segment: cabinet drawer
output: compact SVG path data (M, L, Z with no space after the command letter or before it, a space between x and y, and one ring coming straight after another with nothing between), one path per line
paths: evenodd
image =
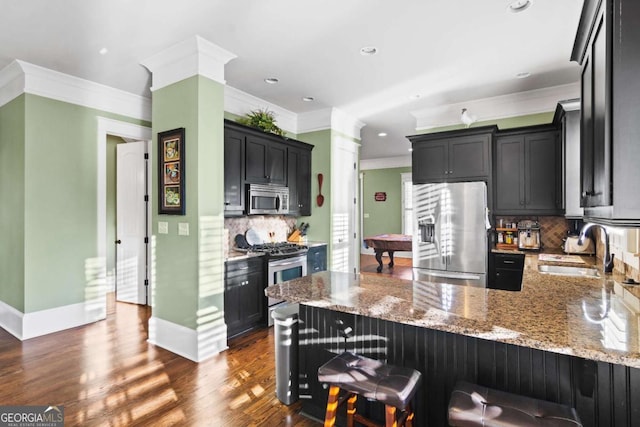
M246 259L225 262L225 277L228 278L244 275L257 272L263 272L263 257L259 256Z
M494 255L495 269L505 269L522 270L524 266L524 254L502 254L498 253Z

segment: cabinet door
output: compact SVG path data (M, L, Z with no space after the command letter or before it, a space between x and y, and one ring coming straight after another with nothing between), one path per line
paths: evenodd
M490 173L490 162L489 158L490 152L490 139L488 135L473 135L469 136L460 137L449 140L449 150L448 157L449 169L447 175L448 179L482 177L488 177Z
M413 178L413 182L417 184L431 182L445 179L448 175L448 147L446 139L445 141L431 141L413 144L412 158Z
M606 53L606 35L604 19L602 19L595 34L592 49L592 109L593 137L592 141L593 147L593 191L590 204L594 206L606 206L611 204L610 188L612 179L611 172L611 146L610 131L608 127L609 121L606 95L608 90L606 67L607 62Z
M247 275L244 286L242 287L241 296L242 312L243 322L248 326L255 326L263 321L264 308L266 303L264 293L264 282L262 272L254 272Z
M300 160L298 172L298 192L299 214L303 216L310 216L311 214L311 151L302 149L300 155Z
M269 141L267 145L267 156L266 171L267 181L270 183L282 185L286 185L287 181L287 176L286 172L287 164L287 147L283 144Z
M246 153L245 168L246 166L245 178L248 183L264 183L268 182L267 164L268 150L268 141L254 136L247 136L245 149Z
M287 150L287 185L289 189L289 214L307 216L311 215L311 154L309 150L299 148L289 147Z
M227 325L227 333L230 337L235 335L243 330L242 309L242 303L241 292L244 285L245 277L243 276L237 276L225 279L224 304L224 314L225 322Z
M525 135L524 139L525 155L525 176L524 180L525 184L525 206L528 211L535 210L556 211L558 206L557 185L558 170L557 170L559 154L557 140L557 134L554 132L545 132L529 135Z
M495 197L496 211L514 211L524 209L524 139L522 135L515 136L498 137L496 143L496 193Z
M326 271L327 265L327 245L318 246L309 248L307 255L307 266L308 274L311 274L323 271Z
M244 135L238 132L230 130L226 130L224 136L224 191L225 215L234 214L242 215L244 208L244 166L245 152L244 154L245 140Z

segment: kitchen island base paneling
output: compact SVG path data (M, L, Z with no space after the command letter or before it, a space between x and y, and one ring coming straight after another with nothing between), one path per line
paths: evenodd
M524 347L480 338L423 328L365 316L340 312L300 304L300 391L304 412L315 418L323 419L328 391L317 380L317 368L345 349L370 358L383 360L387 363L419 370L423 375L423 382L415 397L416 426L447 426L447 408L450 394L457 380L461 379L504 391L569 405L575 408L585 426L640 426L640 369ZM384 420L384 407L377 403L358 399L358 412L379 421ZM341 333L345 326L353 328L353 336L345 341Z

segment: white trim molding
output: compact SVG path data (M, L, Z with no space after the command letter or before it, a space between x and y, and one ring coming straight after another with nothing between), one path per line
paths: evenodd
M224 91L224 107L225 111L236 115L243 116L251 111L266 108L274 113L279 127L286 131L294 134L298 134L298 116L294 113L281 107L235 88L229 86L225 86Z
M342 133L354 139L361 140L361 130L365 123L354 117L349 115L343 111L336 108L328 108L304 113L298 114L298 133L307 133L322 130L331 129Z
M142 61L141 64L151 71L153 86L150 90L154 91L190 77L197 75L201 75L225 85L224 72L224 65L238 56L197 35L178 43Z
M106 318L106 301L105 294L101 292L102 296L90 301L28 313L23 313L0 300L0 326L20 340L24 340L71 328L101 320Z
M578 99L572 99L560 101L558 103L562 105L564 111L573 111L580 110L581 108L581 99L577 98Z
M149 335L148 342L158 346L195 362L201 362L214 356L227 348L227 331L224 322L217 326L200 331L194 330L157 317L152 316L149 320Z
M360 170L386 169L390 168L407 167L412 167L412 158L409 154L408 156L403 156L384 158L368 159L364 159L360 161Z
M479 122L555 111L557 103L562 100L580 97L580 88L579 83L563 85L528 91L469 101L413 111L410 113L416 118L416 130L424 130L439 127L462 124L460 118L461 111L464 107Z
M147 121L151 121L151 100L147 98L97 83L55 71L19 60L15 60L0 71L0 107L23 93L27 93L116 114Z

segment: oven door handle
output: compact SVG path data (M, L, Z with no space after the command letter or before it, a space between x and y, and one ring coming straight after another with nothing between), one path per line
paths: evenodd
M294 261L288 262L283 262L271 263L273 264L269 266L271 267L285 267L293 265L302 265L302 262L298 260Z

